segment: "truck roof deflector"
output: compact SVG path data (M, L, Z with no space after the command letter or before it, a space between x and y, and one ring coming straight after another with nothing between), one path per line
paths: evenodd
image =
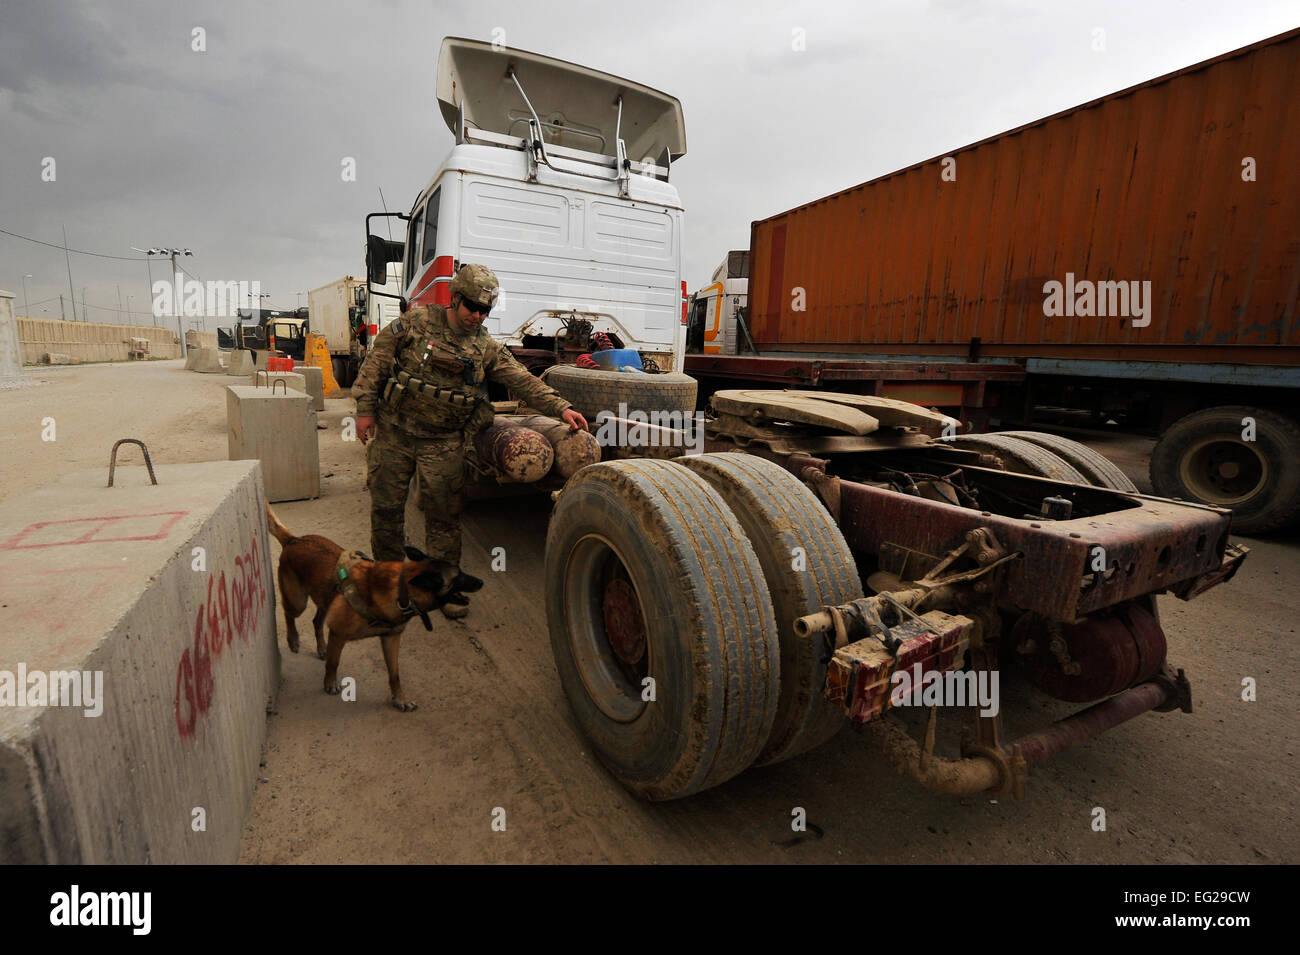
M589 150L594 138L608 145L623 137L630 157L653 159L666 153L669 160L678 159L686 153L684 118L678 98L628 80L562 60L516 49L495 49L487 42L451 37L444 38L438 61L437 96L444 121L459 139L466 126L506 136L517 121L531 121L550 131L545 146ZM518 101L526 87L523 107ZM621 118L616 107L621 100Z

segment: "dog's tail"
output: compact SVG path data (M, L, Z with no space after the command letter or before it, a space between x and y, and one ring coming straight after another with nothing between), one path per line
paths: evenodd
M266 507L269 529L272 535L283 545L287 544L294 539L294 535L279 521L269 503Z

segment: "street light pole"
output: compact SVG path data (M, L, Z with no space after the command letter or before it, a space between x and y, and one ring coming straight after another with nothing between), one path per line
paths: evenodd
M176 258L181 255L192 256L192 251L188 249L151 248L147 250L131 246L132 251L136 251L146 255L150 281L150 293L152 297L152 277L150 264L154 255L169 255L172 263L172 279L175 293L173 305L177 320L177 326L183 357L187 357L187 348L182 320L183 310L179 301L183 298L183 286L175 281L175 277L178 273ZM157 325L155 314L153 324Z

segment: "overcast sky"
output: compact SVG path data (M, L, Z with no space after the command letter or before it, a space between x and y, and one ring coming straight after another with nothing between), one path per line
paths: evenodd
M1022 124L1300 25L1298 0L850 0L818 3L590 2L280 2L68 2L64 0L0 0L0 229L58 244L65 225L71 248L133 257L130 247L185 246L195 250L187 268L201 279L260 280L276 308L298 305L297 293L363 270L364 215L379 208L379 188L393 210L406 212L453 143L435 100L436 56L444 35L488 39L501 27L506 44L591 66L670 92L683 102L689 152L672 171L685 206L689 288L701 287L728 248L747 248L750 222ZM23 273L34 315L59 316L58 294L70 291L64 252L0 234L0 287L16 293L15 311L23 313ZM92 321L114 321L118 292L149 323L146 263L71 255L71 271L79 312L85 286ZM355 156L356 182L342 182L340 162ZM56 181L41 181L44 157L54 157ZM206 30L206 52L191 50L195 27ZM803 30L805 50L794 50L794 30Z

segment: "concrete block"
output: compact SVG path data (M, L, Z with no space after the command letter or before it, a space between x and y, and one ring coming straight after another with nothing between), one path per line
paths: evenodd
M311 407L311 398L303 393L291 390L286 395L281 388L274 389L229 385L227 389L228 448L230 460L257 459L261 461L267 499L273 502L319 497L320 492L319 454L315 413Z
M249 383L255 387L274 387L275 380L283 380L286 384L280 388L276 388L277 392L283 393L286 389L306 394L306 384L304 376L296 372L277 372L255 371L249 378Z
M319 412L324 411L324 387L322 369L316 366L306 365L297 365L294 373L300 374L305 380L306 393L313 398L313 409Z
M18 324L12 309L13 293L0 289L0 381L11 378L22 378L22 357Z
M195 370L199 356L199 349L192 348L187 350L185 358L185 370Z
M150 486L143 466L118 466L113 489L106 487L106 468L76 472L37 490L0 501L0 577L4 591L0 651L0 863L117 864L235 863L257 776L268 707L279 681L272 568L258 462L237 461L158 466L158 486Z
M227 368L227 374L233 376L250 376L254 370L254 365L252 353L245 349L235 349L230 352Z
M220 362L218 349L202 347L198 349L198 355L193 370L200 373L221 374L225 371Z

